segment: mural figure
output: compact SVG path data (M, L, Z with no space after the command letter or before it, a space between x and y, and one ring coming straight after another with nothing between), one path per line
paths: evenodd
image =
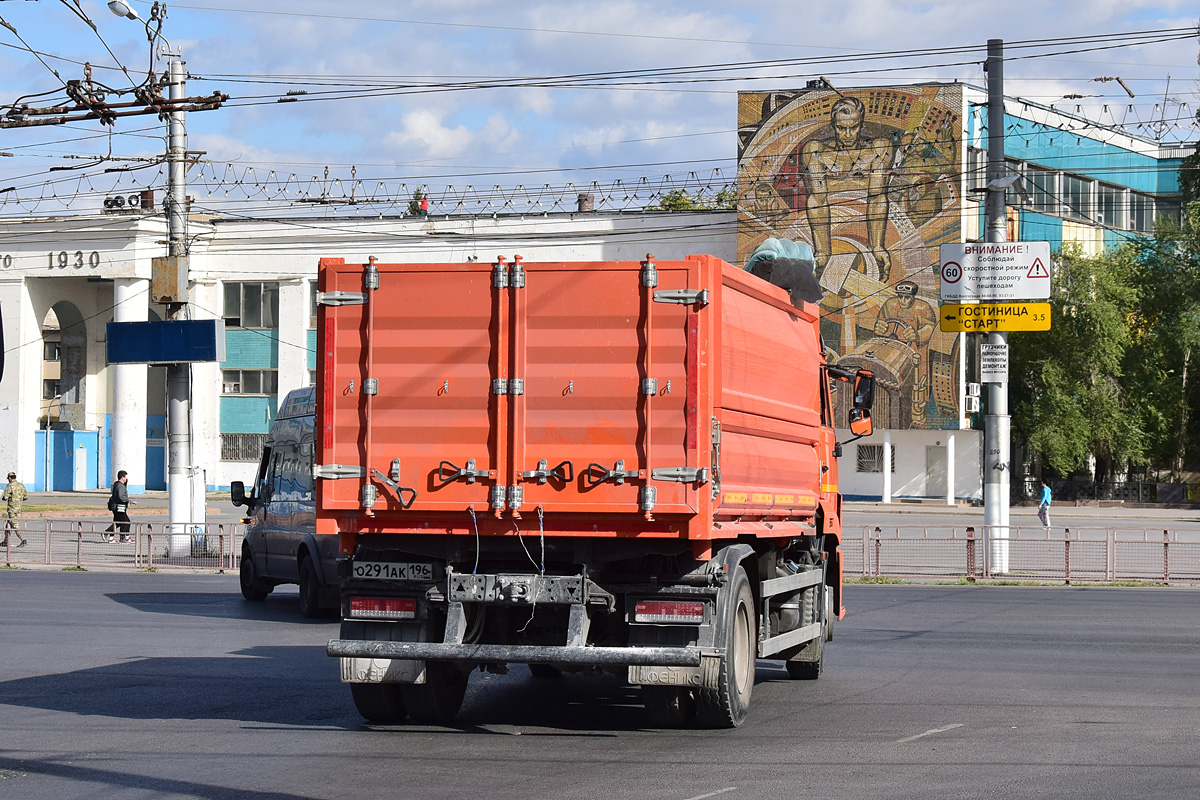
M866 88L840 91L821 81L799 91L739 94L739 201L738 258L744 265L756 248L772 238L810 244L822 298L821 342L830 360L849 368L874 369L878 386L874 415L880 428L957 428L959 336L937 330L939 244L961 241L962 208L961 185L963 92L961 86L946 84Z
M878 266L880 281L888 282L891 276L891 258L885 246L888 212L888 184L896 148L891 140L884 138L863 138L865 104L855 96L845 96L833 103L830 113L830 125L834 138L809 140L801 149L802 173L807 196L806 211L811 230L818 275L823 271L831 255L831 223L830 194L836 191L865 189L867 245Z
M874 326L874 331L878 336L893 339L907 345L913 370L909 383L911 402L911 427L925 427L925 406L928 398L929 380L927 371L922 369L923 354L927 352L929 342L937 323L937 312L929 302L917 297L918 285L914 282L905 280L895 285L895 295L884 303L880 310Z

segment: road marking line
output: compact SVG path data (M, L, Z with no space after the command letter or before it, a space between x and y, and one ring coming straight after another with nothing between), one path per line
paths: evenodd
M736 791L736 787L726 787L726 788L705 794L699 795L691 798L687 798L687 800L702 800L733 791Z
M928 736L952 730L964 726L960 722L929 730L923 733L897 740L895 743L905 743Z

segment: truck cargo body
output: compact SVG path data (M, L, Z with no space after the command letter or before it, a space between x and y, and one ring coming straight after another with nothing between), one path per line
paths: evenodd
M746 716L756 657L785 659L795 677L815 677L841 603L840 516L830 382L823 359L816 304L793 307L785 291L707 255L677 261L509 264L349 264L323 259L319 275L317 491L317 532L341 537L342 636L329 644L361 712L370 719L444 721L459 709L468 671L529 662L536 671L606 667L645 687L646 704L664 722L738 725Z

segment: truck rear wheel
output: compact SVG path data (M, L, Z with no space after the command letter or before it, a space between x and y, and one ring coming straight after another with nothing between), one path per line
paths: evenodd
M258 577L252 553L248 547L243 547L239 571L239 583L244 598L249 601L264 601L272 588Z
M408 714L416 723L446 725L453 722L461 707L465 694L469 675L449 663L432 661L426 664L426 683L401 685L401 695Z
M320 605L320 581L311 558L306 555L301 561L299 568L299 605L302 616L306 618L315 618L321 616L323 611Z
M389 683L350 683L352 697L356 708L362 717L371 722L390 724L402 722L407 717L399 684Z
M722 611L724 618L724 636L717 688L697 690L697 720L706 727L732 728L740 725L747 719L755 676L756 658L756 617L753 598L748 578L743 568L738 567L735 572L725 607Z

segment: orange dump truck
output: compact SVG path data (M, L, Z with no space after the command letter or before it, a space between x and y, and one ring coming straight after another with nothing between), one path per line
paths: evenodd
M459 711L470 672L526 664L536 677L581 669L613 671L642 688L647 709L660 725L739 726L748 713L756 658L784 660L793 678L816 678L841 605L841 516L831 380L854 381L853 399L842 400L858 435L868 431L873 378L825 364L816 305L790 301L788 292L708 255L677 261L546 263L366 264L322 259L319 273L317 491L317 532L339 535L342 618L340 637L328 643L360 713L371 721L447 722Z

